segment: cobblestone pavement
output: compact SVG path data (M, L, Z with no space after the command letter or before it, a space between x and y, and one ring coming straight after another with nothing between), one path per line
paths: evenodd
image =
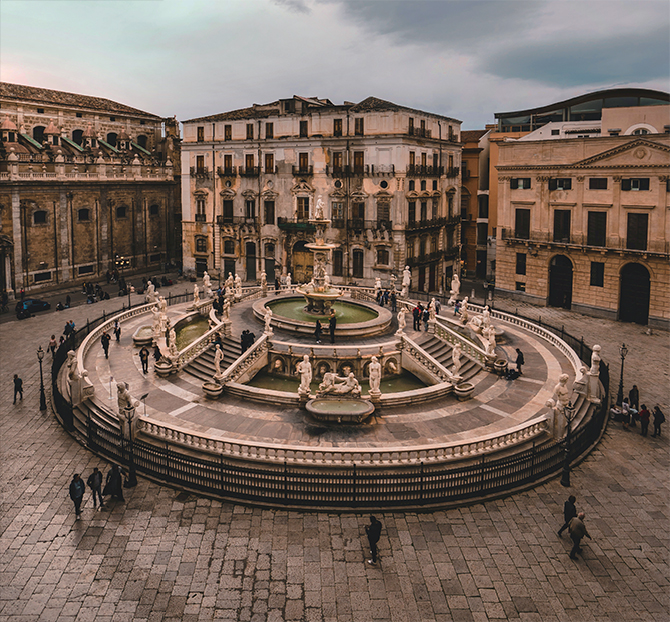
M598 448L572 472L572 486L568 491L555 479L528 492L463 508L423 513L382 513L381 563L375 568L364 563L366 515L284 511L253 508L188 495L140 478L138 486L126 492L126 503L111 501L103 511L95 512L87 490L82 519L77 521L67 491L73 472L88 475L94 466L109 466L74 441L48 413L39 412L39 370L34 351L70 317L81 326L92 307L79 307L69 312L0 325L2 360L0 375L4 396L11 397L11 374L19 372L25 383L25 397L14 406L9 398L1 401L0 620L17 621L235 620L402 621L458 621L513 620L553 622L668 620L669 428L660 439L622 431L620 424L611 424ZM643 336L640 328L559 312L569 332L583 332L587 343L601 342L606 361L617 355L620 340L630 345L625 378L638 380L643 400L655 395L667 407L668 333ZM568 558L569 540L557 536L564 498L575 493L593 539L585 541L583 556L575 562ZM95 304L95 313L119 308L118 300Z

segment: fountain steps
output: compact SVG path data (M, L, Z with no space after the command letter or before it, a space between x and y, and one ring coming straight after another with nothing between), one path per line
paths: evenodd
M414 340L419 345L431 356L451 372L453 372L452 349L452 345L438 338L431 334L424 333L425 336ZM463 355L461 358L461 367L458 374L463 378L463 382L470 381L479 373L482 372L482 367L474 361Z
M215 345L213 345L188 364L183 371L188 374L202 381L210 381L215 373L214 357ZM221 366L222 370L228 368L241 354L241 348L239 343L228 338L223 339L223 346L224 358Z

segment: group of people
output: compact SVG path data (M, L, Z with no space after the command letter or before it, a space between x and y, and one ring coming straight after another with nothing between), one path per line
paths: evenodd
M123 489L125 473L119 465L113 465L107 474L104 489L102 488L103 478L102 472L95 466L93 471L88 478L85 485L79 474L74 475L69 487L69 495L74 504L75 509L76 519L80 519L81 515L81 507L87 484L92 492L94 509L97 508L99 502L100 509L104 508L103 496L110 496L124 502Z
M82 293L87 296L86 304L91 304L96 302L100 300L109 300L110 297L108 293L104 291L100 285L96 283L95 285L89 282L85 282L82 287ZM69 300L68 305L69 307Z
M247 329L242 331L240 340L241 348L242 353L246 352L253 344L255 341L255 334L251 332Z
M328 322L328 326L331 344L335 344L335 335L337 323L337 318L334 310L332 308L331 310ZM320 344L323 330L323 326L320 319L316 319L314 334L317 345Z
M391 305L391 311L395 312L397 308L397 296L395 290L391 292L387 289L383 290L379 290L377 294L377 302L380 306Z
M665 420L665 416L658 404L654 408L652 413L643 402L640 406L639 390L637 385L633 385L627 397L624 397L621 406L616 405L611 408L610 413L613 419L622 421L622 426L624 431L628 431L632 428L636 428L639 421L640 427L640 435L647 436L650 422L653 416L654 429L651 438L661 437L661 427Z
M582 549L580 545L582 539L585 537L591 538L584 523L585 517L585 512L577 512L576 505L576 496L570 495L568 499L564 504L564 524L558 531L558 536L562 538L562 534L567 528L570 537L574 543L569 555L571 559L577 560L577 553L582 553Z
M413 328L416 332L421 330L421 322L423 321L426 333L428 330L428 324L430 317L430 312L427 306L425 309L419 301L412 311L413 317Z

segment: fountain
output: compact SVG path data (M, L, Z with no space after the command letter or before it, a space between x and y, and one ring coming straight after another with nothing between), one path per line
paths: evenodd
M330 285L330 280L325 268L329 262L331 250L338 246L325 242L325 232L331 221L324 216L322 196L318 196L314 217L308 221L316 228L315 242L306 244L305 247L314 253L314 275L312 281L297 288L296 292L303 295L306 301L305 312L318 316L325 316L329 314L332 303L343 295L342 291Z

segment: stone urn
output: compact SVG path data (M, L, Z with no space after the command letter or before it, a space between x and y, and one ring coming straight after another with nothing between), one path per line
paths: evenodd
M459 401L464 401L471 398L475 388L474 384L467 382L463 382L454 386L453 391Z
M161 378L166 378L175 371L174 364L170 361L162 358L154 364L154 369L157 375Z
M217 383L208 381L203 383L202 388L205 395L208 399L216 400L222 393L224 387Z
M497 359L494 363L494 369L495 373L499 376L503 376L506 372L508 367L508 361L505 359Z

